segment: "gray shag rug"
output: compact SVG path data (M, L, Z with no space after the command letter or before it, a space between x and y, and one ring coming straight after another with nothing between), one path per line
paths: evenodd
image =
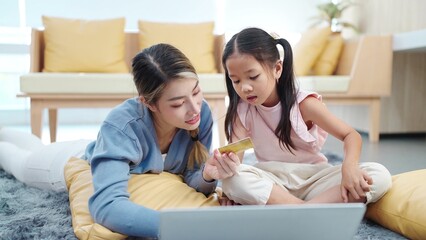
M12 176L0 169L0 239L4 240L45 239L57 240L60 239L76 239L72 229L71 216L69 205L68 194L64 192L60 193L49 191L40 190L35 188L29 187L18 181ZM354 239L361 240L406 239L406 238L394 232L384 228L368 220L363 220ZM342 160L339 156L332 154L326 154L331 163L338 163Z

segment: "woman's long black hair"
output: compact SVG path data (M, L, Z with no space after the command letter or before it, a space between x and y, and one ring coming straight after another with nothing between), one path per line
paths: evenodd
M167 44L156 44L139 52L133 59L132 64L132 71L135 85L137 89L139 96L143 96L147 104L156 104L158 100L161 96L165 87L169 82L186 76L186 74L191 73L196 77L196 70L186 56L174 46ZM199 128L189 131L189 133L194 142L194 145L189 154L187 166L192 170L195 164L199 166L206 161L209 155L208 151L204 145L198 140L198 136Z
M281 104L281 117L278 125L275 130L275 135L279 138L280 144L291 152L295 147L290 137L291 129L290 113L291 109L295 103L297 94L294 80L293 61L293 55L291 47L288 41L282 38L276 40L269 34L263 30L258 28L247 28L234 35L226 45L224 51L222 58L222 63L225 70L226 83L229 99L229 105L225 119L225 131L228 141L232 142L233 125L237 117L237 106L240 98L234 89L226 67L226 61L234 53L251 55L265 68L273 69L280 57L277 44L279 44L284 48L283 70L281 75L277 82L276 90Z

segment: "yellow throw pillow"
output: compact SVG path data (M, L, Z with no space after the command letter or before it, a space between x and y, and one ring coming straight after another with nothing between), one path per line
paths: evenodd
M214 22L194 23L166 23L142 21L138 21L139 33L139 43L140 49L143 49L159 43L165 43L173 45L184 53L192 63L198 73L215 73L217 72L214 55L214 33L213 35L214 26Z
M370 204L367 210L366 217L374 221L383 226L401 234L411 239L425 239L426 235L426 169L411 171L393 176L393 183L392 187L378 202Z
M314 75L333 75L337 66L338 61L343 48L344 41L342 35L339 33L334 33L330 35L324 50L323 51L314 65L312 70Z
M89 20L71 19L43 16L45 50L44 55L44 72L106 72L123 73L129 71L124 59L125 53L125 18L101 20Z
M294 65L295 72L297 76L304 76L310 74L312 68L318 58L324 49L327 43L331 31L329 27L322 28L314 28L309 30L302 34L300 41L296 44L293 51Z
M130 194L130 200L138 204L157 210L169 208L194 207L198 207L219 206L217 195L214 194L207 198L203 194L196 191L183 182L182 178L174 174L164 172L160 174L132 174L129 183L128 190ZM86 161L76 158L71 158L66 164L64 172L69 194L69 199L72 218L72 223L75 235L80 239L125 239L126 236L112 231L94 222L91 217L88 206L88 201L93 192L92 177L90 167Z

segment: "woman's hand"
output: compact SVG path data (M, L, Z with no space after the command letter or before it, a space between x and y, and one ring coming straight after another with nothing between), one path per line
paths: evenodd
M353 197L353 199L358 200L367 196L365 193L370 191L370 186L373 182L373 179L364 171L359 168L358 165L352 166L353 165L343 163L342 168L342 173L341 192L342 198L344 202L349 202L349 195Z
M241 205L237 203L230 199L226 196L223 196L219 198L219 202L221 206L226 206Z
M204 167L203 176L205 180L210 181L214 179L224 179L233 176L234 174L238 174L237 169L240 163L239 157L234 153L225 153L221 154L216 148L212 157L207 160Z

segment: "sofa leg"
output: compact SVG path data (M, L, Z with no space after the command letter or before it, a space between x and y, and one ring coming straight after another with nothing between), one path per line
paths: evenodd
M55 142L56 141L57 131L57 109L50 109L48 110L49 116L49 124L50 138L51 142Z
M30 109L31 115L30 124L31 122L31 128L32 134L33 134L41 139L42 127L42 112L43 108L39 103L37 100L31 99Z
M381 108L380 99L374 99L370 101L369 108L370 121L369 132L369 138L370 142L377 142L379 141L380 123L380 118Z

